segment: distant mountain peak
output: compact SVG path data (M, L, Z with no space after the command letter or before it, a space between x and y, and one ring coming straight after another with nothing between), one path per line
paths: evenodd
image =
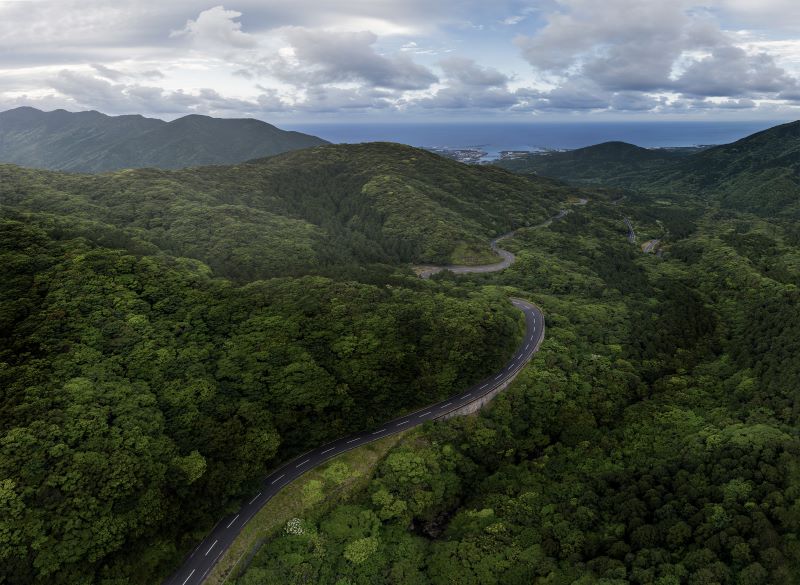
M168 169L215 164L230 164L328 143L318 137L291 131L285 131L263 121L250 118L226 119L193 113L169 122L136 114L110 116L94 110L75 112L59 109L47 112L26 106L0 112L0 161L26 166L58 170L97 172L126 168L151 167Z

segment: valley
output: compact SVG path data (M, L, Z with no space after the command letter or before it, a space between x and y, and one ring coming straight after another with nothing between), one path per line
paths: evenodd
M721 187L687 189L683 183L628 178L618 184L573 186L537 175L463 165L409 147L381 143L317 147L241 164L174 171L132 170L100 175L65 174L6 165L1 168L3 284L3 449L0 462L15 528L6 539L5 574L8 583L133 582L201 582L241 528L284 484L338 454L413 425L356 483L336 497L295 507L296 534L275 525L228 577L240 585L268 582L368 583L530 582L548 576L567 583L586 575L640 583L767 574L769 582L787 583L797 562L792 544L795 435L793 347L798 343L794 309L800 277L793 200L771 198L768 207L742 206ZM547 316L548 332L537 354L509 297L529 299ZM708 185L744 184L793 166L789 157L764 165L735 163L736 174L709 176ZM713 156L723 170L731 149L720 147L683 157L678 164L700 169L693 157ZM736 160L750 160L771 141L761 135L736 147ZM473 400L505 389L474 416L446 418L454 410L473 411ZM493 248L506 258L493 264L457 265L458 257L491 258ZM791 153L791 132L779 127L771 139ZM620 177L668 176L638 168ZM419 277L413 266L439 267Z
M605 0L516 0L512 2L253 0L219 2L0 0L0 585L800 585L800 11L791 0Z

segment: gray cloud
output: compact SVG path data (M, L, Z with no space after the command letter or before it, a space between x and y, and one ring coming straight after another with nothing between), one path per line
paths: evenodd
M389 57L378 54L373 47L378 37L370 32L335 32L297 28L291 28L285 31L285 38L294 50L294 56L278 56L268 66L268 70L278 78L296 85L314 85L353 82L362 82L374 87L407 90L424 89L439 80L430 70L414 62L404 54Z
M575 105L575 109L606 99L609 108L645 110L648 103L655 108L664 106L663 100L654 99L651 94L662 92L681 93L696 97L774 98L799 83L765 53L751 54L736 46L732 37L722 32L717 22L709 14L695 8L690 0L607 0L601 3L590 0L560 0L561 9L548 14L548 24L534 35L515 39L523 56L536 70L555 76L561 87L546 95L547 104ZM576 92L576 85L584 88Z
M526 107L535 110L566 110L581 111L607 109L612 94L603 90L590 82L579 79L571 79L555 89L543 92L537 91L530 91L524 92L526 99Z
M189 111L246 115L316 112L419 112L423 110L494 112L702 112L754 108L760 112L788 110L800 101L800 84L792 72L800 67L794 55L792 31L800 30L800 14L791 0L668 0L505 0L489 3L478 0L238 0L234 5L217 0L199 6L195 0L139 0L135 3L106 0L38 0L34 2L0 2L0 103L95 108L113 113L138 112L169 116ZM721 31L720 21L733 30L752 29L737 33ZM510 31L527 33L511 43ZM770 43L779 39L785 44L779 51Z
M498 70L490 67L483 67L477 64L474 60L462 57L454 56L441 60L439 63L447 78L453 83L464 86L489 87L503 87L510 81L509 77Z
M655 109L664 107L667 103L666 97L660 96L654 96L647 93L635 92L618 92L612 95L609 101L609 107L613 110L623 112L636 112L651 111Z
M92 68L102 77L115 81L117 81L127 76L120 71L107 67L101 64L91 64Z
M393 107L396 94L384 90L364 88L349 89L337 88L315 88L308 92L305 100L295 105L295 109L299 111L322 113L331 113L344 110L349 111L384 110Z
M743 49L729 45L714 48L710 56L694 61L673 84L676 90L697 96L753 96L778 93L788 88L796 87L797 81L789 77L785 70L777 66L772 57L764 53L749 55Z
M50 84L57 91L68 98L74 106L97 109L110 114L121 114L146 112L157 114L180 114L193 111L216 112L257 110L253 103L224 97L212 89L201 89L196 95L180 91L167 91L158 87L135 84L114 83L96 76L64 70L51 79Z
M471 59L455 56L441 60L438 64L444 74L446 85L438 90L430 97L418 98L408 103L409 106L417 106L427 109L442 109L507 110L518 104L518 98L506 88L510 78L498 70L490 67L482 67Z
M414 100L408 105L431 109L442 109L461 110L466 109L481 110L490 109L507 110L518 104L518 98L512 93L504 89L492 88L480 88L466 91L460 86L440 88L433 96Z

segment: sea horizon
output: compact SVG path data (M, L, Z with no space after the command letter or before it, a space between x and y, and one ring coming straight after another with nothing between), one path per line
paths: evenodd
M334 143L356 143L380 141L397 142L423 148L458 149L481 149L487 153L487 158L496 158L502 150L570 150L610 141L621 141L647 148L684 147L730 143L754 133L786 122L786 120L754 121L680 121L646 122L630 121L608 122L541 122L527 123L505 122L479 122L469 123L447 122L427 123L423 122L403 123L317 123L281 124L281 128L312 134Z

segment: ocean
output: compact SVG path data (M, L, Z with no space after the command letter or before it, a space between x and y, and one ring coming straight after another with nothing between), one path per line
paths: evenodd
M455 149L474 148L488 152L487 158L496 158L502 150L574 149L607 141L618 140L644 147L672 147L720 144L732 142L753 133L781 123L782 121L700 122L676 121L658 121L654 122L606 122L470 123L335 123L281 124L281 128L299 131L315 135L335 143L355 143L375 141L392 141L419 147Z

